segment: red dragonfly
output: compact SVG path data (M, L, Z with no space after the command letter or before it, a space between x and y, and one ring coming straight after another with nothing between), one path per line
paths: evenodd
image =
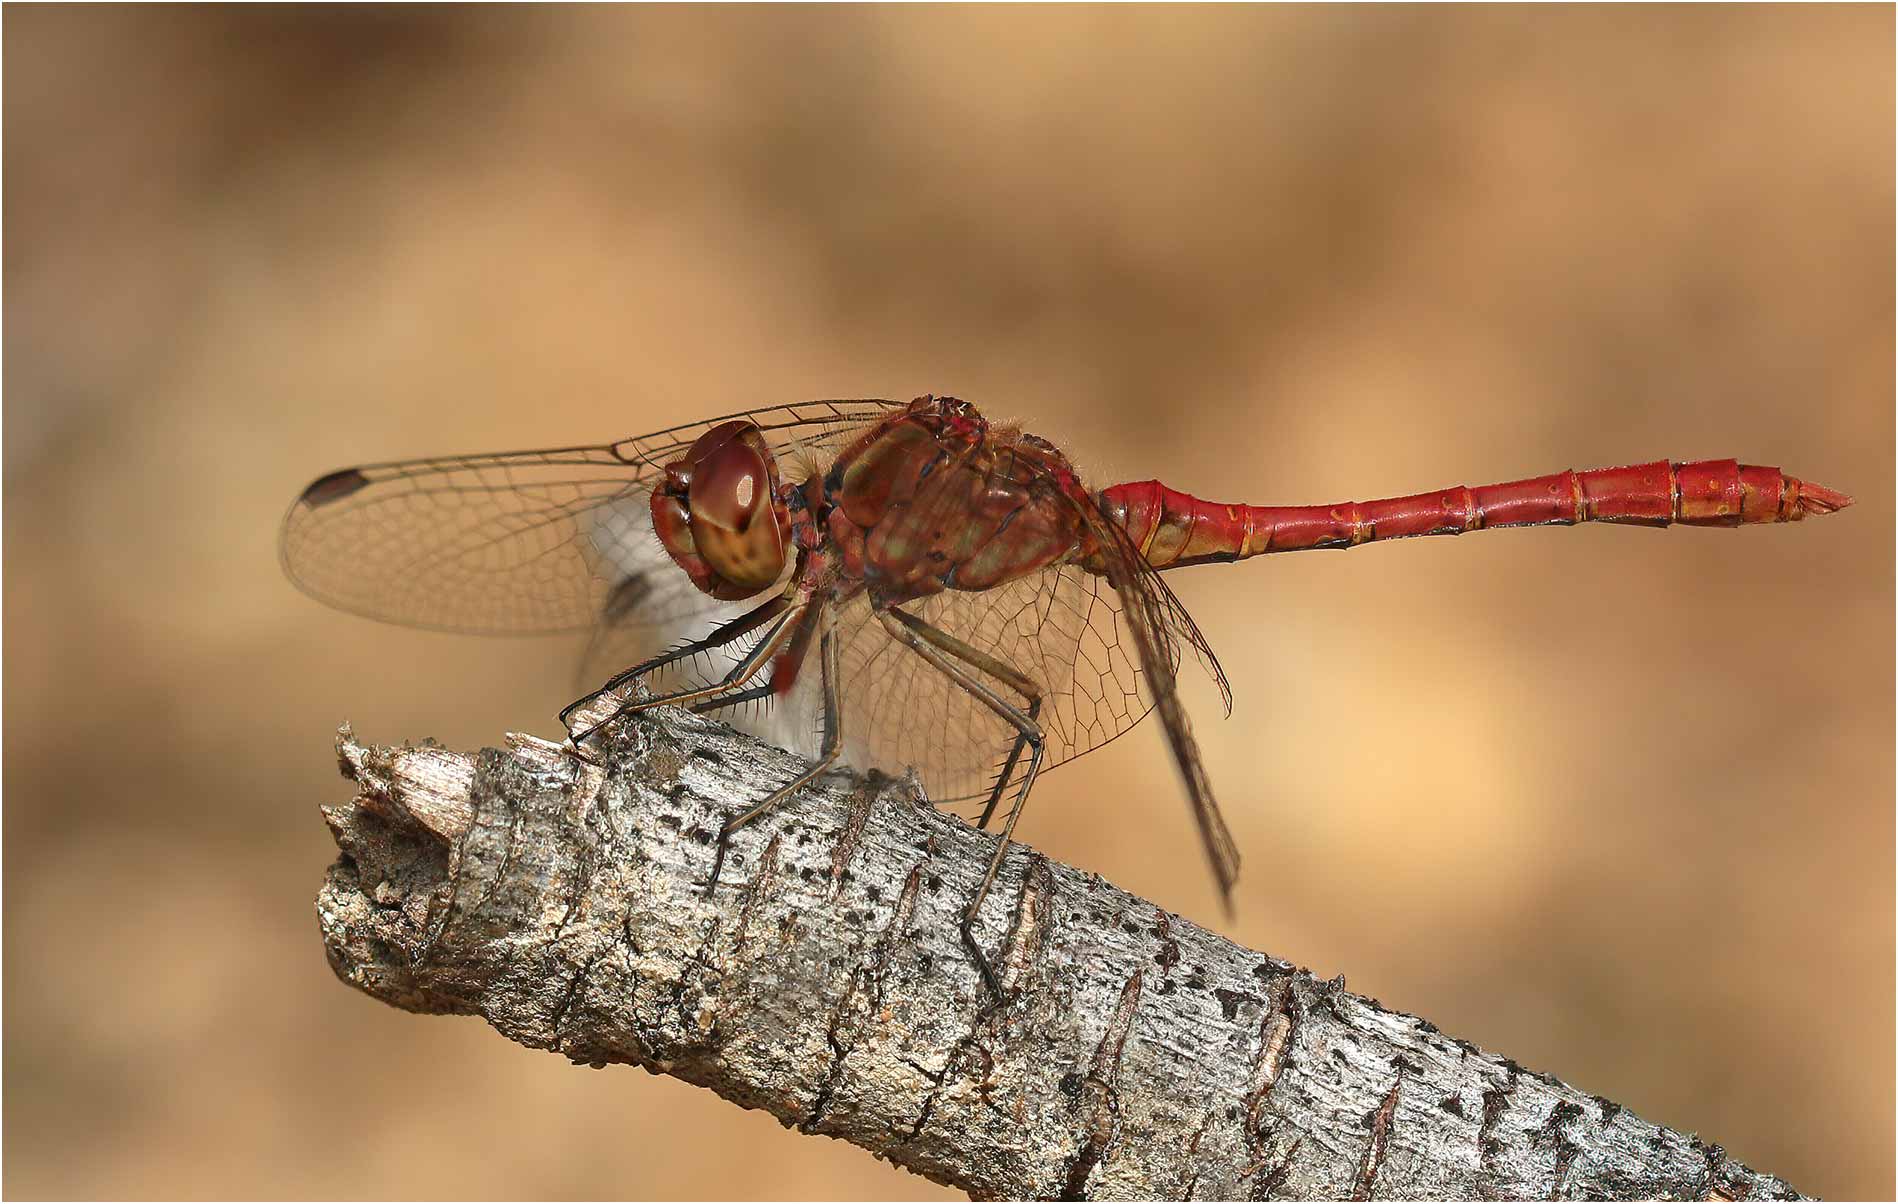
M1241 859L1222 820L1175 685L1183 647L1196 653L1230 707L1230 689L1210 647L1160 572L1269 553L1492 528L1586 522L1716 526L1795 521L1852 504L1844 494L1736 460L1649 463L1342 505L1271 507L1206 502L1152 480L1089 489L1057 446L1012 424L991 423L966 401L925 396L906 405L884 400L825 401L756 410L609 444L367 465L328 474L306 487L283 523L281 557L292 581L327 604L382 620L460 632L523 634L592 630L589 666L626 665L628 647L689 622L727 615L705 634L627 667L561 713L575 751L612 719L666 703L704 712L781 700L814 677L822 745L809 768L724 825L720 839L776 806L843 756L867 767L917 770L932 801L978 803L980 828L1007 802L999 843L962 924L965 935L981 909L1038 772L1095 750L1157 710L1214 876L1228 901ZM608 718L577 728L574 718L605 704Z

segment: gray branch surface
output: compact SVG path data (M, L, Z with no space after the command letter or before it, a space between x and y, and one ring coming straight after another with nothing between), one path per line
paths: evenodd
M958 936L958 914L975 890L993 838L929 807L909 781L836 772L734 837L715 892L706 897L719 824L800 767L793 757L703 718L662 709L607 735L600 768L576 763L547 742L512 735L510 751L364 747L344 727L337 751L359 795L323 811L341 851L316 900L322 933L335 973L377 999L415 1012L478 1014L509 1039L586 1064L629 1063L682 1078L806 1132L841 1138L918 1174L982 1198L1797 1198L1787 1183L1732 1162L1716 1147L1473 1046L1267 955L1245 949L1089 875L1021 847L1010 856L975 932L1003 980L1000 998L985 989Z

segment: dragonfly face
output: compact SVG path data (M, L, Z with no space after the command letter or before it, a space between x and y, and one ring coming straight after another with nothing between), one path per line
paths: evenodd
M746 419L718 424L695 441L684 456L667 464L651 498L654 528L670 556L701 591L719 600L737 600L757 594L779 581L786 559L790 516L779 498L777 464L759 427Z

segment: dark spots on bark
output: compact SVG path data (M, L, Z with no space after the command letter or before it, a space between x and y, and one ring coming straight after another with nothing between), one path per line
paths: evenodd
M1177 942L1169 938L1162 941L1161 945L1155 955L1155 962L1164 970L1171 970L1179 961L1181 956Z
M676 831L680 830L683 825L683 819L679 815L667 813L657 817L657 822L661 825Z
M1554 1143L1556 1147L1555 1166L1547 1198L1552 1200L1560 1198L1579 1148L1568 1136L1569 1126L1583 1116L1584 1110L1580 1105L1570 1101L1559 1101L1551 1108L1550 1115L1541 1127L1524 1131L1534 1144Z
M1733 1200L1739 1198L1740 1193L1731 1190L1721 1180L1727 1162L1724 1149L1720 1145L1705 1143L1696 1138L1693 1142L1694 1149L1703 1158L1704 1168L1703 1177L1695 1193L1698 1198L1705 1200Z
M1345 976L1341 973L1328 980L1317 983L1315 990L1314 1009L1325 1011L1334 1018L1342 1021L1344 1017L1340 1006L1346 987Z
M1599 1111L1601 1123L1605 1125L1612 1123L1617 1116L1624 1110L1622 1106L1612 1101L1599 1096L1594 1096L1593 1099Z
M1263 1000L1254 995L1225 988L1216 988L1213 993L1220 1003L1223 1018L1230 1023L1237 1018L1240 1006L1245 1003L1262 1004Z
M1460 1118L1467 1118L1463 1103L1460 1096L1450 1095L1440 1100L1438 1106L1444 1111Z
M1502 1145L1494 1136L1495 1129L1505 1111L1514 1088L1513 1076L1507 1087L1492 1087L1483 1091L1483 1110L1477 1136L1479 1158L1486 1159L1500 1152Z

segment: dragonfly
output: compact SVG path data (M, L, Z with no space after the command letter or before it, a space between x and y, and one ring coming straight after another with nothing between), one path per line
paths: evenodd
M483 634L590 633L585 672L613 674L560 713L576 756L611 723L664 704L728 716L746 708L803 705L817 718L817 754L803 771L722 825L718 863L731 833L766 814L843 759L862 768L915 772L932 803L966 805L983 830L1002 812L999 840L961 924L969 939L1038 774L1103 746L1156 711L1213 877L1229 912L1241 858L1219 809L1179 693L1179 666L1190 648L1231 712L1232 689L1207 640L1161 574L1273 553L1501 528L1594 522L1725 527L1795 521L1848 507L1850 496L1767 468L1729 460L1662 461L1333 505L1265 506L1209 502L1150 479L1090 489L1057 445L953 397L922 396L906 404L878 399L818 401L751 410L600 445L370 464L329 473L304 488L281 527L281 561L294 584L344 611L417 627ZM652 652L693 623L700 634Z

